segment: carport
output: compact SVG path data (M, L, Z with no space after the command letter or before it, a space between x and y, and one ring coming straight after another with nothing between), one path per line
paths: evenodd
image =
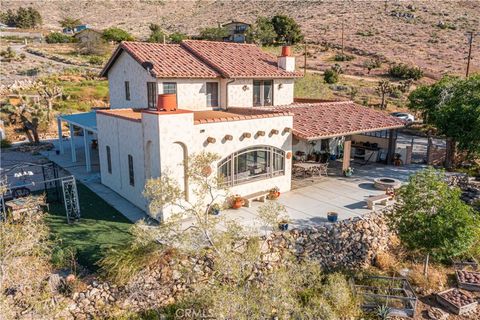
M97 133L96 110L91 112L66 115L61 115L57 117L58 133L58 142L60 153L64 154L65 151L62 130L62 122L68 123L70 134L71 162L76 163L77 161L76 147L74 139L75 127L80 128L83 132L83 144L85 152L85 164L87 173L92 171L91 150L94 144L97 144L96 137ZM93 139L89 137L93 135Z

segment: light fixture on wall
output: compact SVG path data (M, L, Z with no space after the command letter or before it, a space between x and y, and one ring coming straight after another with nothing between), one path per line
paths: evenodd
M249 89L247 85L245 85L242 87L243 91L247 91Z
M281 84L278 84L278 89L282 89L283 87L283 83L279 83Z

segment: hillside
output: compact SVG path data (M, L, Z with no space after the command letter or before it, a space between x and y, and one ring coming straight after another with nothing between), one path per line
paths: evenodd
M2 10L24 6L33 6L41 12L46 30L59 29L58 21L63 17L69 16L78 18L93 27L101 29L112 26L124 28L140 38L147 36L149 23L159 23L169 32L178 31L194 34L201 28L234 19L252 22L260 15L286 14L296 19L301 25L308 40L315 43L326 43L330 46L338 46L341 42L342 21L344 21L344 42L347 49L362 54L376 54L384 57L390 61L399 61L420 66L428 73L438 76L445 73L463 74L465 69L467 50L466 30L480 27L480 2L476 1L387 1L314 1L198 1L124 0L120 1L106 0L102 1L68 0L56 1L2 0ZM472 71L479 71L479 58L472 60ZM480 50L480 36L474 43L473 53Z

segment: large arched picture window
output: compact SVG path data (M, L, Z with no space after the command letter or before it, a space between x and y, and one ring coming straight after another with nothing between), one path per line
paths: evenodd
M221 161L218 166L218 174L222 176L226 185L231 186L250 182L253 180L258 180L267 179L285 174L285 153L283 150L270 146L265 146L261 145L240 150L230 155Z

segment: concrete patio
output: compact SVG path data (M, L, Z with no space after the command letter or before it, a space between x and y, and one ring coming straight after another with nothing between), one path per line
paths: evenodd
M384 191L378 190L373 187L373 179L380 177L388 177L397 179L403 182L407 181L410 174L426 167L422 165L413 165L398 167L376 164L361 166L351 163L355 170L355 174L349 178L341 176L337 168L330 169L328 177L321 177L307 178L309 185L292 190L281 195L277 201L285 206L289 216L291 227L298 227L302 228L327 222L327 213L333 211L338 213L338 219L341 220L363 215L371 211L366 206L365 200L368 196L384 194ZM263 204L260 202L253 202L250 208L243 207L237 210L229 209L221 213L246 225L256 228L261 228L257 215L257 210ZM381 209L382 205L375 208Z

